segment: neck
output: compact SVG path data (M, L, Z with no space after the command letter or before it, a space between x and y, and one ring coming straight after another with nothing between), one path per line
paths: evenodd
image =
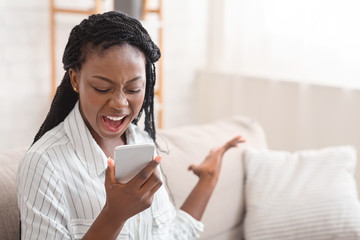
M103 151L107 157L112 157L110 158L114 159L114 151L115 147L121 145L125 145L126 143L126 141L125 132L120 138L107 140L108 139L102 139L101 141L97 141L98 144Z

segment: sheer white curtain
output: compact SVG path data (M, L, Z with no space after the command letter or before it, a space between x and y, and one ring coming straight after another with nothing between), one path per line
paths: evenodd
M212 0L211 16L209 32L209 37L217 38L209 42L209 67L219 70L239 74L308 83L313 83L360 88L360 0L225 0L221 1Z

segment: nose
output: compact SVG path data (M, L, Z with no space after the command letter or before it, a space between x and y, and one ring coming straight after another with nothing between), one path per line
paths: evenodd
M122 91L113 94L111 99L110 102L111 107L115 108L116 109L120 109L128 106L129 104L126 94Z

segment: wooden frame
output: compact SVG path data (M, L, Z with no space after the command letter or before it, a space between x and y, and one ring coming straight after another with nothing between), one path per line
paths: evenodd
M55 35L56 23L55 18L57 13L79 14L90 15L96 13L100 13L102 10L102 0L93 0L95 1L94 6L92 9L85 10L66 8L59 8L55 6L55 0L50 0L50 30L51 62L51 87L53 95L55 94L57 85L56 80L56 33Z

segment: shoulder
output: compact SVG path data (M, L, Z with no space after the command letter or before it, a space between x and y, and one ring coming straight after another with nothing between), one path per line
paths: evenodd
M30 216L41 216L42 221L48 218L47 211L43 210L44 202L46 203L49 209L53 207L54 212L58 210L57 207L64 204L63 193L64 195L63 181L64 183L62 176L60 175L58 162L54 156L59 147L66 145L66 135L63 133L61 124L44 134L36 143L35 142L25 154L19 165L16 185L18 197L18 205L23 218L24 224L29 224L28 220L33 218ZM35 220L34 225L39 224ZM26 211L26 216L23 215ZM55 208L53 204L57 205Z
M35 152L33 151L40 152L45 152L52 148L65 144L69 142L69 139L64 129L64 124L63 122L58 125L44 134L39 140L34 143L28 151L29 152Z
M42 174L38 171L44 171L54 169L52 159L54 158L50 157L60 148L68 143L69 139L66 134L63 128L63 123L60 123L59 125L50 130L31 146L25 154L19 165L19 178L21 178L25 175L31 175Z

